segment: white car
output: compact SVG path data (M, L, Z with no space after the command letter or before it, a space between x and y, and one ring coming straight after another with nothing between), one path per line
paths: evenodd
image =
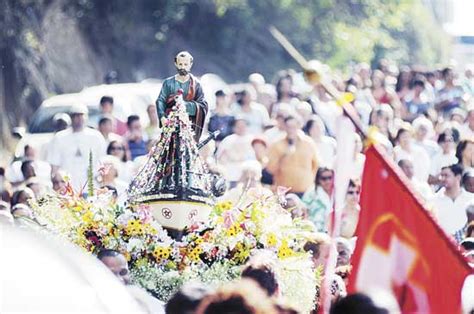
M86 105L89 109L88 126L96 128L100 115L99 103L102 96L112 96L114 99L114 116L123 121L126 121L128 116L132 114L139 115L145 127L149 122L148 116L146 110L149 104L154 104L159 94L161 87L161 83L151 82L143 83L130 83L92 86L84 89L78 93L66 94L54 96L44 100L31 119L27 132L16 147L15 156L17 159L23 155L25 145L30 145L37 149L39 159L45 159L46 153L45 149L46 145L54 136L54 127L53 118L58 113L68 113L73 104L81 103Z

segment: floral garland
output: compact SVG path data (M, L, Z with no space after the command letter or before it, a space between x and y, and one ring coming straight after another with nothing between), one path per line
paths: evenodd
M196 280L215 286L239 277L242 267L250 257L263 251L267 252L275 262L283 296L292 304L303 312L309 312L313 307L318 281L307 253L302 249L308 232L312 232L303 221L292 220L291 215L280 206L276 196L263 196L242 207L235 206L229 201L218 203L211 214L209 223L205 225L193 225L185 236L179 241L169 237L166 231L154 220L147 206L141 206L135 209L119 207L113 202L111 193L104 190L96 190L93 197L86 199L75 193L69 188L65 195L48 195L32 205L37 220L48 230L76 244L86 251L95 254L101 249L105 248L120 251L128 259L133 281L149 290L164 302L185 282Z

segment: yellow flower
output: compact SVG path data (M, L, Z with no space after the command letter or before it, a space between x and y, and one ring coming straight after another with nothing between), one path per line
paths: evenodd
M267 240L267 245L270 246L276 246L277 242L277 238L275 234L274 233L270 233L269 235L268 233Z
M140 222L137 220L130 220L127 224L126 230L127 234L132 235L130 236L136 235L140 235L144 233L144 229Z
M202 244L204 241L202 238L197 238L194 242L198 245Z
M240 263L245 262L245 261L250 255L250 251L242 242L238 242L235 248L234 259Z
M124 252L125 259L126 257L127 262L131 260L131 256L129 252L127 251Z
M189 252L188 256L191 260L196 262L200 260L200 255L202 252L202 248L199 246L197 246Z
M239 224L233 224L226 232L227 236L230 237L236 236L238 234L243 231Z
M171 249L170 247L156 246L152 254L158 262L159 261L164 260L169 258L170 257Z
M285 258L293 256L296 253L290 248L289 248L286 240L284 240L283 239L282 244L278 250L278 257L282 259Z
M88 224L92 224L93 222L93 213L89 210L88 210L82 215L82 219L84 223Z

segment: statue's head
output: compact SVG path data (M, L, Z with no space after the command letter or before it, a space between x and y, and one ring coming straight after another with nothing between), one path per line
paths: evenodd
M193 64L193 59L192 55L188 52L186 51L182 51L177 54L175 58L175 65L179 74L179 75L183 75L183 76L189 73Z

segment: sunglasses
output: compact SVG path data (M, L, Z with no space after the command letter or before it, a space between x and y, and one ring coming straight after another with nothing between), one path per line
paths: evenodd
M360 191L347 191L347 194L350 195L356 195L360 194Z
M113 151L118 150L120 151L125 149L122 147L111 147L111 150L115 150Z
M332 180L333 178L333 176L323 176L319 179L322 181Z

